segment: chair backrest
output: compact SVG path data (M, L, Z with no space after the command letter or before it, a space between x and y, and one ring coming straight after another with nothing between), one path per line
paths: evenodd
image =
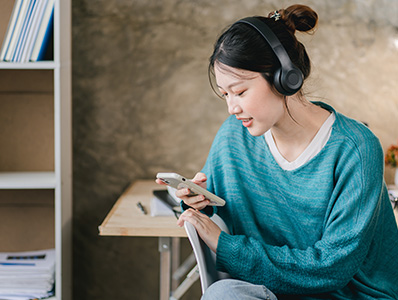
M199 271L202 293L203 294L208 287L213 283L218 280L228 278L230 277L227 273L216 271L216 254L211 250L207 246L199 236L196 231L195 227L191 224L189 222L185 222L184 225L189 240L193 249L194 254L196 259ZM230 233L226 225L222 219L217 215L213 215L211 218L221 229L223 232Z

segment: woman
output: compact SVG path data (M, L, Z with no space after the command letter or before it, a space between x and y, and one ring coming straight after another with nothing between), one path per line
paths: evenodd
M275 74L280 72L281 61L257 28L243 20L230 26L219 38L210 61L210 73L214 75L217 88L226 102L231 115L221 127L214 141L204 168L193 180L227 201L225 206L213 209L202 195L190 197L187 189L178 190L176 195L183 200L184 212L177 223L182 226L185 221L192 223L201 237L217 255L217 268L230 274L234 280L222 280L215 283L204 293L204 299L398 299L398 232L383 176L383 152L378 140L366 126L339 113L325 103L308 101L299 86L291 91L282 89ZM294 5L264 17L254 18L268 26L283 46L294 67L298 68L304 81L310 75L310 62L304 46L295 38L295 31L310 32L317 24L317 14L308 6ZM224 233L207 217L215 212L220 215L229 227L231 234Z

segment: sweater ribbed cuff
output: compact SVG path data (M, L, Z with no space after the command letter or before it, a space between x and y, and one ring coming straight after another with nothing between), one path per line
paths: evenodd
M226 233L223 230L220 235L218 240L216 260L216 269L220 271L230 273L230 270L232 270L234 265L239 261L239 246L236 240L239 236L233 236Z

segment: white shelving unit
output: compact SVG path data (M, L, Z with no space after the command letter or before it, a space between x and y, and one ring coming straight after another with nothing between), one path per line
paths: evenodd
M56 287L55 296L50 300L72 300L72 155L71 96L71 0L55 0L54 15L54 60L28 63L18 63L0 62L0 212L0 251L30 251L49 248L56 248Z
M55 62L51 61L38 61L38 62L31 63L33 62L25 63L20 63L4 62L0 62L0 69L19 69L19 70L23 69L38 70L42 69L45 70L45 69L52 70L59 66Z
M54 172L0 172L0 189L56 189L56 178Z

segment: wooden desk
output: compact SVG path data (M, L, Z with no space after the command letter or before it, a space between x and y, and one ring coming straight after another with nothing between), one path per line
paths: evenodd
M171 279L171 273L175 271L179 264L179 251L180 243L179 238L187 236L185 230L176 225L176 219L174 216L160 217L151 217L150 207L150 203L153 196L152 191L156 189L163 189L153 181L137 181L130 185L117 201L103 222L99 227L99 234L102 236L131 236L154 237L159 237L160 267L160 300L164 300L169 299L170 295ZM140 201L148 213L145 216L136 205ZM174 288L177 283L173 283Z
M170 295L170 287L177 288L177 283L171 283L171 273L175 271L179 264L179 248L180 246L179 239L186 236L185 230L176 225L176 219L174 216L166 217L150 217L150 203L153 196L152 191L156 189L161 189L162 187L156 184L153 180L148 181L137 181L130 185L117 201L103 222L99 227L99 233L103 236L128 236L159 237L160 267L160 299L163 300L169 299ZM142 203L148 213L145 215L138 209L137 205L138 201ZM398 206L394 211L398 224Z

